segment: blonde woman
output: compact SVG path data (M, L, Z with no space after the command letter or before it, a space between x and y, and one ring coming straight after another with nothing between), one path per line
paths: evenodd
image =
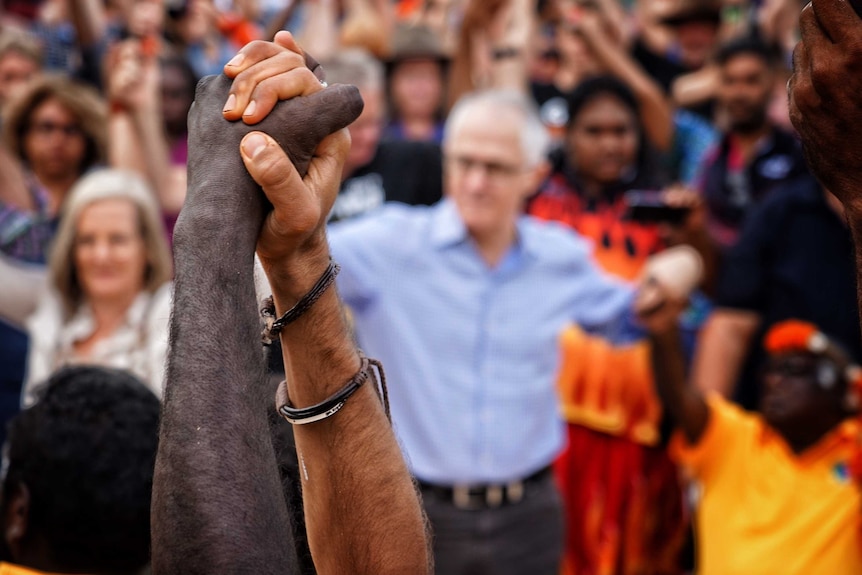
M153 193L137 175L119 170L106 169L92 172L81 179L71 190L64 207L57 236L49 257L48 290L27 324L31 342L28 360L28 373L22 397L24 407L33 403L32 386L45 378L57 368L66 364L95 364L126 369L138 376L161 398L164 364L167 347L172 266L158 205Z

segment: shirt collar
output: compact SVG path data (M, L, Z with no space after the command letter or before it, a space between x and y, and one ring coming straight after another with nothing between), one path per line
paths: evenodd
M801 464L809 465L825 459L832 458L850 445L854 445L858 439L860 431L859 423L853 418L849 418L839 424L815 443L800 453L795 453L783 437L763 420L761 430L761 442L779 442L789 455L794 458Z
M69 321L64 332L66 343L71 343L89 338L96 329L95 321L93 317L92 309L88 303L84 302ZM149 297L149 292L141 291L127 310L122 327L134 328L140 325L145 319L145 314Z
M430 242L436 248L441 249L460 244L471 239L465 225L458 212L454 202L444 198L435 207L435 212L431 219ZM541 246L533 230L528 223L528 216L520 216L516 224L516 237L515 248L525 255L531 256L536 255Z
M455 205L451 200L443 198L435 207L433 215L431 219L431 225L430 236L431 244L436 248L444 248L459 244L469 239L469 235L465 225L459 214Z

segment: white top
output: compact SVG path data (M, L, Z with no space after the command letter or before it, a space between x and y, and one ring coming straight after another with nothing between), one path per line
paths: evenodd
M82 304L75 314L64 323L63 304L56 291L49 291L40 302L36 311L27 321L30 344L26 379L22 393L22 404L24 408L35 403L34 389L59 367L72 364L91 364L128 370L137 376L161 399L163 393L165 364L167 354L172 285L168 282L153 293L141 292L127 311L125 320L112 335L96 343L87 358L79 358L74 351L74 343L88 338L96 328L90 305Z

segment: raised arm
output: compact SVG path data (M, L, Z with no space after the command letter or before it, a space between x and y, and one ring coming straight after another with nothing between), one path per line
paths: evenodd
M328 262L324 230L326 208L334 199L349 141L342 128L357 116L362 106L355 89L336 86L324 89L304 67L301 56L260 41L244 48L236 72L272 55L283 72L276 81L262 83L240 74L232 85L225 76L203 80L190 117L189 193L175 233L176 281L166 396L153 496L153 568L155 573L292 573L295 565L289 515L284 502L266 420L274 401L264 381L259 322L253 286L252 257L257 246L268 273L279 313L308 291ZM318 573L420 573L426 569L424 524L418 500L373 385L363 386L334 417L297 430L310 543ZM303 408L340 389L361 365L343 322L336 293L331 288L297 321L282 333L292 405ZM258 102L257 111L243 118L269 134L242 139L251 129L239 120L251 97ZM267 212L259 186L249 177L246 166L265 189L276 210ZM282 103L265 119L276 99L304 95ZM223 114L230 90L234 104Z
M728 398L732 397L743 366L754 343L754 337L761 322L760 316L752 311L721 308L713 312L700 333L693 365L693 382L703 393L714 392Z
M293 427L299 456L309 544L319 573L424 573L431 567L422 508L373 381L367 382L332 419ZM263 133L245 138L243 148L244 163L275 208L261 232L258 254L272 286L277 315L294 306L326 270L330 260L324 225L340 184L341 170L350 145L346 130L323 141L306 178L302 180L279 145ZM335 290L330 288L304 316L280 333L288 384L285 389L293 407L313 406L340 391L362 366ZM284 67L277 56L250 68L248 62L236 67L237 109L243 110L249 95L269 91L270 97L289 98L298 90L321 90L319 83L312 79L310 87L284 81L289 75L270 76ZM266 113L273 99L257 109Z
M650 335L653 370L658 393L663 406L669 413L677 427L683 432L689 443L694 444L701 439L709 418L709 408L701 392L687 381L686 368L678 326L680 315L687 305L687 295L673 295L680 291L679 285L674 289L668 287L679 283L680 266L678 262L675 267L663 266L653 266L642 281L634 306L640 320Z
M674 133L673 114L672 106L660 87L627 52L619 39L611 36L607 22L597 10L587 10L578 23L578 30L602 67L609 73L617 77L629 86L637 98L641 108L641 114L647 137L658 150L666 151L671 147Z
M856 249L857 269L857 288L862 302L862 133L858 128L862 123L862 102L859 97L862 92L862 20L854 11L851 2L828 0L814 0L805 7L800 17L802 40L794 50L794 73L789 84L790 116L801 137L808 164L825 188L842 201Z

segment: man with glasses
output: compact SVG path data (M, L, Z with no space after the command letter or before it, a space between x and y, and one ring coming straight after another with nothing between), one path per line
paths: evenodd
M445 198L430 208L389 205L363 218L330 226L332 256L343 266L338 281L339 292L352 310L360 347L386 364L394 426L423 493L425 507L433 528L437 572L452 575L475 572L557 574L562 550L562 509L549 467L565 443L554 382L560 355L557 339L567 322L596 326L612 323L625 331L633 288L604 276L590 259L591 245L570 231L523 216L522 206L548 172L544 155L550 140L532 105L515 93L494 91L465 96L453 109L446 125L443 145Z

